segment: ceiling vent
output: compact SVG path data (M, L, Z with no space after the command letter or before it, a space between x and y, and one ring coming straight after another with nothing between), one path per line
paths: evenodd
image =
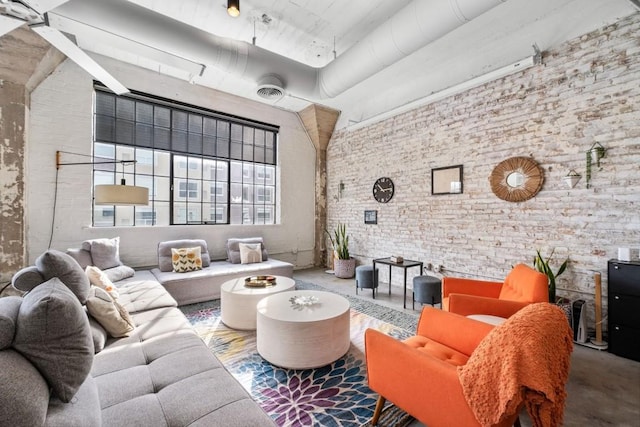
M273 74L269 74L262 77L258 82L257 95L265 99L272 101L278 100L283 97L285 93L284 86L281 80L277 75Z

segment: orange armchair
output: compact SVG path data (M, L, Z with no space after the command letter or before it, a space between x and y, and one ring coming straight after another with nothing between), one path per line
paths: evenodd
M366 362L369 387L380 395L370 425L376 425L387 399L429 427L462 426L468 427L479 426L505 427L519 424L518 414L525 405L535 426L561 426L566 396L565 385L568 378L570 355L572 348L572 334L565 316L558 307L545 303L530 305L497 327L455 314L428 307L423 308L416 335L401 342L376 330L368 329L365 333Z
M442 281L442 309L465 316L475 314L484 314L507 318L511 316L519 310L530 304L538 302L548 302L548 276L524 264L518 264L512 269L503 282L495 282L461 278L444 277Z

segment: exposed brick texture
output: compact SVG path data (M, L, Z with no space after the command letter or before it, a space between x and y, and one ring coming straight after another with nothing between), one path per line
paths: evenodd
M640 13L624 20L571 41L543 54L543 64L426 106L356 130L344 129L335 133L328 149L328 229L334 229L337 223L346 223L351 239L351 250L361 263L393 254L445 266L444 274L496 279L502 279L516 262L531 264L537 248L547 255L555 248L554 268L568 256L571 261L567 272L558 279L559 295L587 299L593 312L594 271L602 273L606 305L606 261L617 256L617 247L640 247ZM519 203L504 202L492 194L488 178L496 164L510 156L532 156L545 171L544 186L535 198ZM431 196L431 169L458 164L464 165L464 194ZM390 204L377 204L372 196L373 182L382 175L394 179L396 192ZM593 166L591 188L586 188L586 151L597 141L608 150L599 167ZM574 189L568 190L562 179L573 168L584 177ZM363 214L366 209L378 209L378 225L364 225ZM339 199L339 182L345 182L345 190ZM381 279L387 281L386 269L382 269ZM400 269L392 275L400 281Z

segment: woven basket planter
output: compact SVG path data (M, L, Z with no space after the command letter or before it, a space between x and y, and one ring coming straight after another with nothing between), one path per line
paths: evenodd
M334 275L339 278L353 278L355 274L355 266L356 262L355 258L345 259L339 259L335 258L334 261Z

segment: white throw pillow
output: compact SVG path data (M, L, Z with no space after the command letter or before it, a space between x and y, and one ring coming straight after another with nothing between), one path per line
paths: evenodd
M262 252L260 243L240 243L239 245L241 264L258 263L262 262Z
M115 300L119 297L118 293L115 286L106 274L96 266L87 266L85 270L91 284L100 288L108 292L111 297Z
M127 336L134 330L135 326L134 322L125 308L111 298L111 296L104 290L95 286L91 286L90 295L85 304L90 315L98 321L111 337L122 337Z

